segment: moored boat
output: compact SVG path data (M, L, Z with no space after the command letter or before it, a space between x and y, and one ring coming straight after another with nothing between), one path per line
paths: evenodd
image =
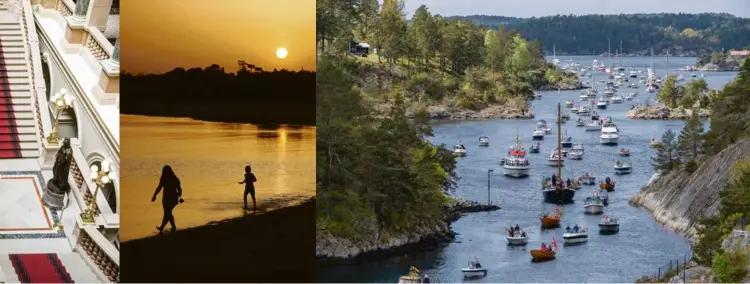
M604 204L600 197L601 196L594 195L587 197L584 201L584 205L585 213L588 214L599 214L603 213Z
M601 125L598 120L593 120L592 122L585 125L585 131L597 131L601 130Z
M613 95L611 99L612 99L612 103L615 104L621 104L623 102L623 98L622 97L618 95Z
M540 153L540 144L538 141L536 144L532 144L530 147L530 153Z
M584 153L584 151L580 149L572 149L569 153L568 155L570 159L575 160L582 160Z
M594 110L591 113L591 119L594 120L599 120L599 116L600 118L598 111Z
M632 173L632 168L629 162L617 161L614 167L615 173L619 175L628 174Z
M565 160L561 160L563 154L562 151L554 150L553 149L550 153L548 160L548 166L556 167L559 166L561 167L564 166L563 161ZM558 158L558 155L560 155L560 158Z
M596 103L596 107L599 109L606 109L608 104L607 101L601 100L600 100Z
M505 171L505 175L513 177L524 177L528 175L530 168L530 163L525 157L526 151L521 147L519 139L517 135L516 144L511 149L506 156L502 165Z
M479 146L485 146L483 147L489 146L489 141L490 143L489 137L483 136L479 138Z
M574 102L571 100L566 100L565 102L565 106L569 108L572 108L574 106Z
M568 148L572 147L573 141L572 142L572 137L568 136L566 130L566 135L561 144L563 148Z
M619 130L612 120L609 116L604 122L601 129L600 139L600 143L606 145L617 145L619 138Z
M603 215L599 224L599 230L600 234L608 235L611 234L615 234L619 232L619 219L617 218L610 218L609 216L605 215L604 216Z
M630 152L629 150L625 148L621 148L619 152L619 155L625 157L630 156Z
M535 140L543 140L545 135L545 131L539 128L538 128L534 130L532 134L532 139Z
M464 145L459 143L460 144L455 145L453 149L453 151L454 155L459 156L466 156L467 152L467 151Z
M579 181L581 184L590 185L594 185L596 180L596 177L593 176L588 173L585 173L583 176L579 177Z
M585 121L584 123L583 119L579 118L576 122L576 127L584 127L585 125Z

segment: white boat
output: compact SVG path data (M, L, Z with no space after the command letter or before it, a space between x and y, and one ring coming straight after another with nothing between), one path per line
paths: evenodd
M568 156L570 159L575 160L582 160L584 152L583 150L577 149L573 149L569 152Z
M617 161L614 167L615 171L615 174L621 175L624 174L628 174L632 173L632 169L631 165L627 162L619 161Z
M600 197L596 195L592 196L588 196L584 201L584 205L585 213L588 214L599 214L603 213L604 204Z
M611 99L612 99L612 103L615 104L619 104L623 102L623 98L622 97L618 95L614 95Z
M577 225L573 228L567 227L566 229L566 233L563 234L563 238L565 243L567 244L571 244L587 242L588 238L588 233L586 229L580 228Z
M579 107L577 113L580 116L588 116L590 113L590 108L588 106L584 105L583 105Z
M590 123L585 125L585 131L597 131L601 130L601 126L598 120L594 120Z
M546 133L544 134L550 134L552 130L547 124L546 120L539 120L537 123L537 128L542 130Z
M614 95L616 92L614 88L612 87L613 88L609 88L605 89L604 94L604 95L609 97L610 96Z
M568 148L572 147L573 143L572 141L572 137L568 136L566 130L566 134L561 143L561 144L563 148Z
M608 104L606 100L599 100L596 105L598 109L606 109Z
M548 165L553 167L557 167L559 161L560 166L563 166L564 159L558 158L558 152L556 149L551 151L548 160Z
M571 100L566 100L565 103L564 103L566 107L571 108L574 106L574 102Z
M506 228L507 233L509 234L505 237L508 242L508 245L515 246L527 245L528 239L529 239L527 234L522 230L514 230L512 236L510 230Z
M533 131L532 136L533 140L543 140L546 133L545 132L545 131L539 128L537 128Z
M463 144L459 144L454 146L453 151L454 155L461 156L466 156L467 152L467 151L464 145Z
M619 232L619 219L617 218L610 218L609 216L605 215L604 217L603 215L599 224L599 230L600 234L608 235L609 234L615 234Z
M593 176L587 173L586 172L583 176L579 177L579 183L586 185L595 185L596 183L596 177Z
M535 91L534 96L535 99L540 99L542 98L542 94L540 93L536 93Z
M505 175L513 177L523 177L528 176L530 168L530 162L525 158L526 152L521 146L519 138L517 137L515 146L511 148L507 155L504 159L503 165L502 165L505 171Z
M600 144L611 145L617 145L619 138L619 131L617 127L613 122L611 118L607 118L607 119L602 126L601 130L600 139Z
M463 268L462 269L462 274L463 272L465 278L480 278L486 276L487 272L487 269L482 268L482 267L479 261L475 258L473 261L469 261L468 266L469 267Z
M584 127L585 125L585 121L584 123L583 119L579 118L576 122L576 126L579 127Z
M579 150L584 151L584 147L582 143L575 143L572 145L572 149L575 150Z
M656 92L656 88L652 85L648 85L646 89L648 93L654 93Z
M633 100L635 96L633 94L629 94L625 96L625 99L629 101L632 101Z
M579 96L580 100L583 101L587 101L589 100L589 96L585 94L581 94L583 95Z
M697 74L696 73L692 73L691 76L693 78L697 77Z
M483 136L479 138L479 146L489 146L489 142L490 142L488 137L484 136Z

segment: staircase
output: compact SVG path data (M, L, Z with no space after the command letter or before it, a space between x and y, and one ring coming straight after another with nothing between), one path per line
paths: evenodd
M98 279L94 273L79 254L75 252L57 254L67 272L75 283L102 283L102 280ZM0 255L0 283L21 283L18 276L8 254Z
M6 1L0 1L0 159L15 158L39 158L39 150L36 136L35 119L33 114L29 67L23 37L23 30L19 21L7 11L8 5Z

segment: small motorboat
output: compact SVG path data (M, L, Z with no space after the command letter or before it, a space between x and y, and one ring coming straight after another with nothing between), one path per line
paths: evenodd
M598 109L606 109L608 104L607 101L601 100L599 100L596 105Z
M453 151L454 155L464 157L462 156L466 156L467 152L465 147L463 144L459 144L454 146Z
M573 142L571 137L566 135L566 137L562 140L561 144L563 148L568 148L572 147Z
M546 120L539 120L537 123L537 129L539 129L543 130L545 134L549 134L553 131L552 130L547 124Z
M629 174L632 173L632 169L631 165L627 162L619 161L617 161L614 167L615 171L615 174L621 175L625 174Z
M483 136L479 138L479 146L481 146L485 147L489 146L489 142L490 142L489 138L485 136Z
M539 128L538 128L533 131L532 136L533 140L543 140L545 135L545 131Z
M605 191L601 191L597 193L594 194L597 195L601 199L604 206L608 206L608 193Z
M584 201L584 205L585 213L588 214L599 214L603 213L604 204L600 197L596 195L594 195L587 197Z
M580 118L576 121L576 127L583 127L585 126L585 122Z
M583 101L587 101L589 100L589 96L587 94L583 94L579 96L580 100Z
M615 234L619 232L619 219L617 218L609 218L609 216L605 215L604 216L603 215L599 224L599 230L600 234L606 235Z
M585 173L583 176L579 177L579 181L581 184L590 185L594 185L596 180L596 177L593 176L588 173Z
M564 103L566 107L571 108L575 105L574 104L573 100L566 100Z
M623 103L623 99L622 97L618 95L613 95L611 99L612 99L612 103L615 104L619 104Z
M540 143L537 142L536 144L532 144L529 149L530 149L529 152L532 153L540 153Z
M555 213L552 215L546 214L540 218L541 223L543 228L554 228L559 227L561 218L562 217L561 212L557 206L555 206Z
M566 114L562 114L561 118L561 122L565 122L569 120L570 120L570 115Z
M412 266L411 265L409 274L405 276L401 276L398 283L405 283L403 284L410 283L422 283L422 279L420 276L420 272L416 267Z
M600 131L601 129L601 125L599 122L599 120L593 120L592 122L585 125L585 131Z
M540 99L542 98L542 94L540 93L536 93L535 91L534 96L535 99Z
M577 110L577 114L580 116L588 116L590 114L590 110L589 107L584 105L584 106L579 107Z
M600 117L598 112L594 110L594 111L591 112L591 119L594 120L599 120Z
M487 272L487 270L483 268L477 258L475 256L474 260L470 260L468 264L468 267L462 269L465 278L480 278L486 276Z
M609 192L614 191L616 183L613 180L612 182L608 176L605 180L600 182L600 189L605 190Z
M558 159L558 151L556 150L554 150L550 152L550 155L548 159L548 165L552 167L557 167L559 162L560 167L564 165L564 160L560 159ZM565 157L567 152L562 152L561 150L562 154L562 157Z
M584 153L584 151L580 149L573 149L569 152L568 156L570 159L575 160L582 160Z
M650 143L650 147L653 148L657 148L662 146L661 142L655 139L652 139Z
M507 242L508 240L508 245L513 246L519 246L526 245L529 239L527 234L522 230L519 228L517 231L515 228L512 230L505 228L508 233L506 237Z
M557 243L553 236L552 244L549 246L542 244L541 248L536 250L531 250L530 253L532 257L532 261L538 262L542 261L546 261L555 259L555 257L557 250Z
M579 114L579 108L572 108L571 111L571 113L578 114Z
M620 148L619 155L625 157L630 156L630 151L628 149L624 148L622 148L621 150Z
M588 233L586 229L580 228L576 224L573 228L569 227L566 227L566 231L563 235L564 241L567 244L573 244L587 242L588 238Z

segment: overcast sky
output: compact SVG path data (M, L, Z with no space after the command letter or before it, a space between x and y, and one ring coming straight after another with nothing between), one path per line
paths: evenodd
M425 4L432 13L446 16L479 14L520 17L536 17L560 14L605 14L660 13L664 12L671 13L701 13L706 12L729 13L741 17L750 18L750 0L406 0L406 11L409 18L420 5Z

